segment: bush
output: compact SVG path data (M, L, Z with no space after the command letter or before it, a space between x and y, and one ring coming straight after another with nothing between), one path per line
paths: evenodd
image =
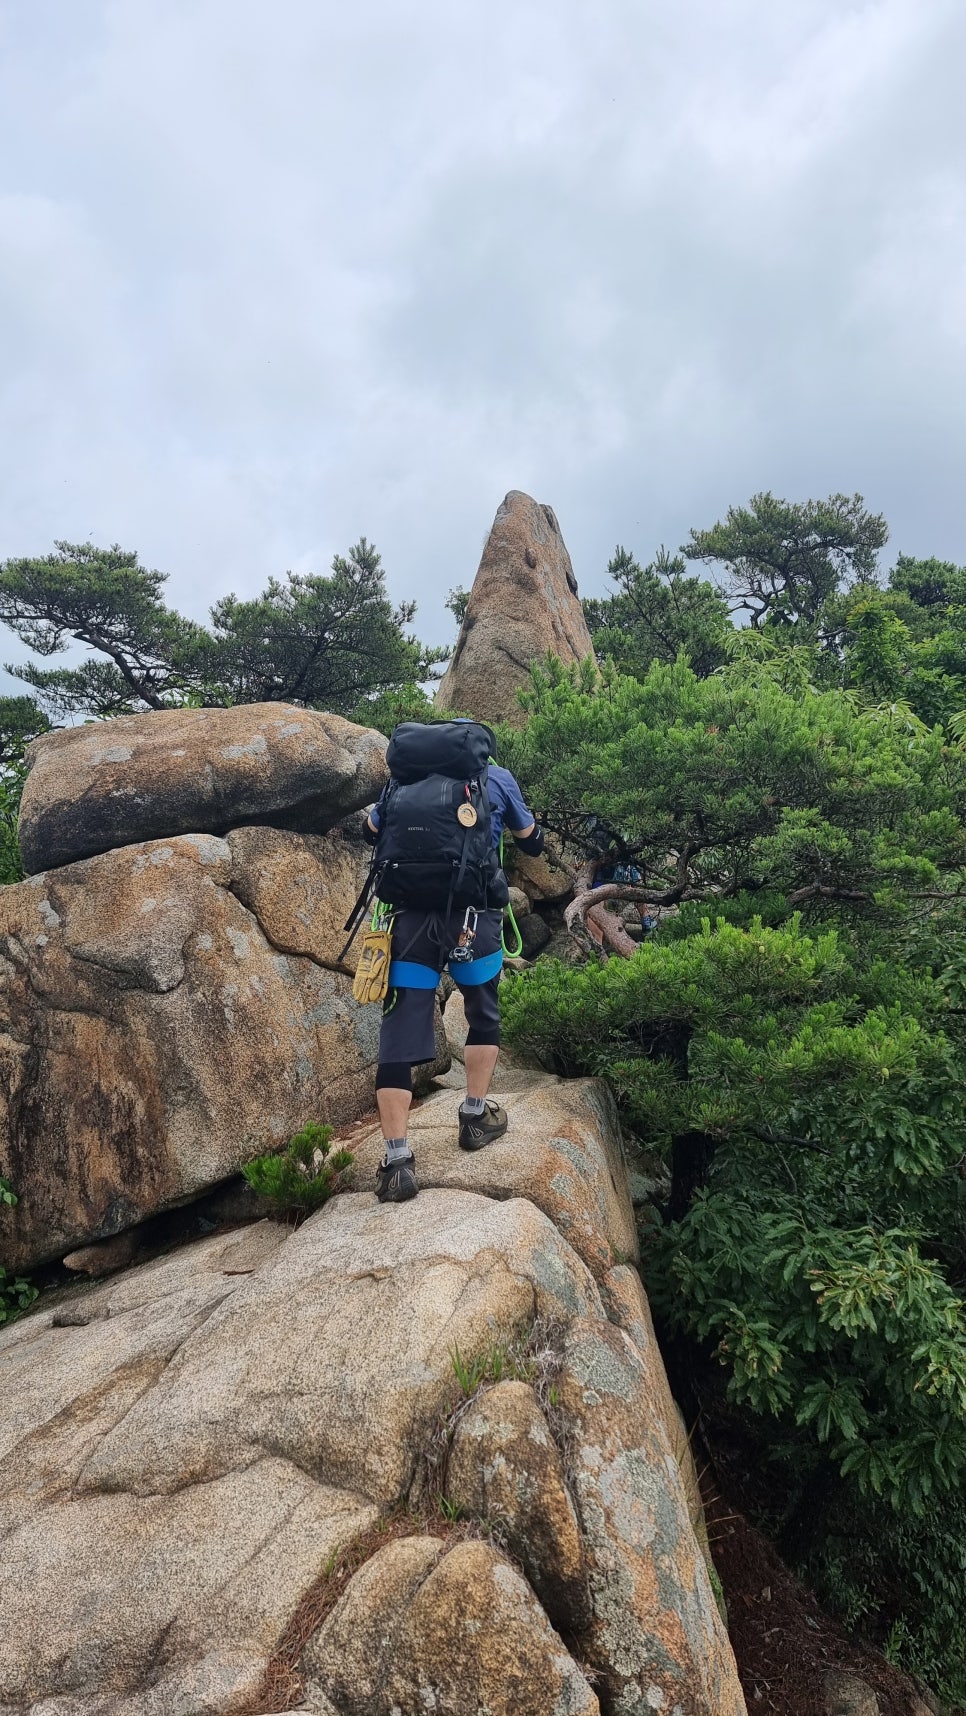
M10 1276L6 1270L0 1267L0 1325L13 1321L34 1302L38 1295L38 1289L28 1280L22 1277Z
M266 1198L282 1212L308 1214L322 1206L340 1189L341 1176L353 1161L352 1153L341 1148L330 1156L332 1129L328 1124L311 1123L291 1138L282 1152L265 1154L254 1159L243 1167L244 1177L255 1192Z

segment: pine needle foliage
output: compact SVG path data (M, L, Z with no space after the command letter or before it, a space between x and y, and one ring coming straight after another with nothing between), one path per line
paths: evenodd
M254 1191L266 1199L282 1213L307 1214L321 1207L340 1189L341 1178L354 1159L351 1151L340 1149L331 1153L332 1128L326 1124L310 1123L291 1138L283 1151L259 1156L243 1166L243 1175Z

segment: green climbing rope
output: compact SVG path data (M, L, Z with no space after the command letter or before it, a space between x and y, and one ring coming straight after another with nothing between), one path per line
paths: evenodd
M501 935L503 950L506 956L510 958L519 958L523 951L523 943L519 928L513 913L512 906L508 903L505 912ZM515 939L516 945L512 947L508 945L506 937L506 921L508 917ZM504 848L503 834L501 830L499 846L500 865L503 866Z

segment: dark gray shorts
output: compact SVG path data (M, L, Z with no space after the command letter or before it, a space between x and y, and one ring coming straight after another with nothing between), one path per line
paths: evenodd
M471 962L449 962L449 956L463 927L464 911L459 909L449 914L399 910L393 920L389 989L384 1002L380 1039L379 1062L417 1064L435 1059L434 1006L439 977L446 967L462 993L468 1026L467 1043L500 1044L500 1020L498 998L499 973L502 966L502 910L479 912Z

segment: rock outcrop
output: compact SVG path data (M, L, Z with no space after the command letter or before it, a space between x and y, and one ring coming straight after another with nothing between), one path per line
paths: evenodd
M376 800L385 781L385 738L338 716L279 703L261 703L228 708L157 711L47 733L27 747L28 774L21 803L19 837L25 870L31 874L123 846L190 833L222 834L243 824L259 823L317 833L327 830L349 813Z
M447 1463L446 1491L449 1502L462 1515L491 1522L498 1527L507 1549L522 1567L546 1611L567 1619L571 1627L585 1625L589 1612L586 1599L585 1554L579 1521L569 1492L563 1456L555 1442L533 1387L522 1380L503 1381L474 1398L456 1426Z
M0 1332L0 1529L5 1571L0 1619L0 1710L7 1716L233 1716L301 1705L318 1716L444 1710L455 1716L567 1713L679 1711L685 1716L744 1716L745 1707L697 1542L664 1414L667 1386L620 1247L628 1201L612 1107L595 1084L547 1082L542 1117L562 1165L552 1174L525 1133L525 1105L507 1098L511 1131L477 1160L455 1150L455 1094L446 1091L414 1111L411 1135L426 1187L412 1204L380 1207L368 1191L342 1194L295 1231L267 1222L205 1240L71 1295L66 1314L41 1309ZM445 1123L455 1172L435 1187L431 1165ZM356 1544L357 1568L326 1605L326 1579ZM376 1524L410 1517L415 1534L389 1543ZM279 1664L303 1689L278 1703ZM309 1637L295 1616L321 1615ZM581 1211L602 1227L591 1238Z
M379 1010L352 1002L350 974L337 964L344 918L364 872L367 850L334 833L320 838L258 827L234 831L227 841L199 833L124 848L0 889L0 1170L21 1196L15 1208L0 1205L0 1257L8 1267L26 1268L118 1232L225 1179L253 1156L280 1145L309 1119L349 1121L373 1106L373 1068L377 1057Z
M509 854L510 872L514 881L531 902L560 902L573 892L575 881L575 864L568 861L557 841L552 836L547 839L543 853L535 858L511 847Z
M472 715L483 721L506 720L519 726L524 718L515 693L529 683L530 664L550 652L569 665L592 655L592 645L577 592L577 581L553 510L519 491L511 491L498 509L472 589L454 654L437 691L437 706Z

